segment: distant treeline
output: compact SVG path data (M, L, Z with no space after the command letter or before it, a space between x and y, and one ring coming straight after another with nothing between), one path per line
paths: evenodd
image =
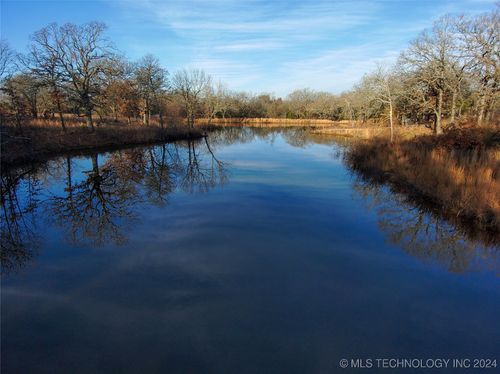
M477 16L448 16L438 19L431 29L425 30L409 44L392 67L378 67L350 90L338 95L306 89L296 90L283 99L269 94L255 95L243 92L233 92L201 70L182 70L170 75L155 56L147 55L135 63L128 61L105 36L105 25L96 21L82 25L66 24L62 26L52 24L32 34L26 54L15 53L3 39L0 46L1 106L2 123L8 122L21 128L27 118L55 118L65 130L68 114L84 118L88 126L93 130L95 118L132 123L140 121L148 125L152 119L162 127L179 118L186 117L188 126L193 126L196 117L212 118L270 118L356 120L383 120L392 124L430 124L436 133L442 132L442 121L473 120L479 125L497 120L499 111L500 72L498 68L500 57L500 20L498 7L489 13Z

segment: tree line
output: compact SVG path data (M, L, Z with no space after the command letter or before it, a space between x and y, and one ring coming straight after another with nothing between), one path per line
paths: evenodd
M500 17L498 7L488 13L477 16L445 16L434 22L433 26L411 41L392 67L378 66L374 71L364 76L351 90L338 94L307 89L296 90L283 99L266 93L257 95L229 90L226 85L200 70L196 69L178 71L171 75L155 56L147 55L135 62L128 61L105 36L105 24L96 21L82 25L67 24L63 25L51 24L32 34L26 54L15 53L4 39L0 42L1 108L2 122L7 118L20 127L26 118L56 118L65 131L68 114L84 118L89 128L93 131L96 116L100 122L113 121L140 122L147 126L153 120L163 128L181 117L186 118L187 125L193 127L197 117L207 118L209 123L214 118L259 118L320 119L362 121L389 121L392 130L395 124L427 124L438 134L443 131L443 121L454 123L460 120L470 120L480 125L498 119L499 101Z

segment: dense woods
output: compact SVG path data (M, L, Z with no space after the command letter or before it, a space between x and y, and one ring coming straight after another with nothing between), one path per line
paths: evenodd
M14 124L20 129L30 119L50 119L57 122L64 131L67 121L82 121L93 131L96 119L101 123L121 122L148 125L152 122L162 127L182 122L192 127L197 117L207 118L209 122L214 118L260 118L321 119L380 122L390 124L392 129L396 125L424 124L432 128L437 135L443 131L443 121L447 124L468 121L480 125L497 120L499 108L499 7L494 11L478 16L448 16L438 19L430 29L424 31L409 44L392 67L377 67L373 72L366 75L351 90L337 95L306 88L294 91L284 98L265 93L256 95L251 93L231 91L223 84L199 69L183 70L170 74L155 56L147 55L135 62L128 61L105 36L105 24L94 22L83 25L66 24L62 26L53 23L33 34L26 53L15 53L5 40L1 40L0 57L2 123Z

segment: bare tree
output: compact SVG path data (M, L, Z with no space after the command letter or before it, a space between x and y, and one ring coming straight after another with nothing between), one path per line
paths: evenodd
M190 128L194 128L195 119L200 108L202 96L205 93L211 82L211 77L202 70L194 69L192 70L186 70L178 71L174 76L172 80L173 87L175 91L182 99L186 112L188 124Z
M114 57L113 50L110 44L104 37L105 24L97 22L92 22L82 25L66 24L60 27L56 24L52 24L34 34L31 55L35 60L37 68L35 71L46 77L57 91L58 84L65 84L78 101L79 106L83 109L87 124L93 132L94 128L92 113L97 102L96 98L99 94L103 85L105 75L110 73L109 69L111 65L107 62Z
M412 42L407 50L403 52L400 58L400 62L405 70L410 73L413 80L416 80L425 87L426 94L432 97L433 103L432 108L435 116L434 129L435 134L442 134L442 119L444 95L448 87L448 80L452 64L451 62L455 57L453 54L456 50L455 40L453 36L453 25L449 17L443 17L434 23L433 28L429 31L425 31L416 39Z
M167 77L168 73L165 69L161 67L159 60L150 54L143 57L138 64L135 71L135 80L137 88L143 103L143 123L148 126L150 119L152 106L155 102L159 110L160 118L160 122L163 128L163 120L162 105L158 105L161 98L161 92L167 88Z
M15 56L13 51L12 50L6 40L2 39L0 39L0 80L4 80L4 75L6 75L10 72L12 64L13 61Z
M310 89L306 88L293 91L293 92L288 95L288 100L291 110L293 114L296 118L307 118L310 116L311 108L315 100L316 92Z
M481 126L485 118L491 111L490 109L498 98L500 90L500 15L498 7L494 11L474 18L460 17L456 23L460 38L460 48L464 57L468 62L469 71L474 80L477 82L477 90L479 95L477 109L477 124Z
M372 99L379 102L383 105L388 107L390 127L391 131L391 143L394 138L394 111L396 102L398 95L398 78L394 72L386 69L385 70L380 64L372 74L365 76L364 81L368 88L370 97L372 95Z
M60 58L60 50L58 46L57 36L59 32L56 24L52 24L32 34L28 55L23 59L23 63L29 70L31 74L50 90L52 99L56 107L62 129L66 130L62 104L63 98L63 73L61 69Z
M205 115L208 119L208 124L210 124L212 119L219 113L224 117L227 110L227 106L228 102L227 98L228 96L228 91L225 85L219 80L215 85L210 84L206 86L204 96L204 109Z
M110 69L109 60L114 58L112 48L108 41L103 37L105 27L104 23L92 22L87 24L79 26L72 24L67 24L61 27L60 32L62 39L59 44L61 55L60 61L63 69L64 76L71 84L72 89L77 96L86 118L87 124L93 131L94 129L92 114L96 101L95 97L99 95L102 86L102 82L107 74L113 73Z
M22 133L22 126L24 118L28 115L30 106L22 92L19 82L16 79L16 77L12 77L5 80L2 85L1 90L4 95L6 99L6 106L9 112L14 114L14 118L16 127L18 131Z
M38 99L41 87L41 83L28 74L18 74L10 78L10 84L11 88L16 90L18 94L23 97L26 104L27 109L32 118L38 118Z

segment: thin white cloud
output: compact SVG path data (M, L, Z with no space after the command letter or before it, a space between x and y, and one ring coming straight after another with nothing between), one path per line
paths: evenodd
M230 32L252 32L257 33L286 32L301 33L305 31L312 31L315 29L322 32L329 30L337 30L347 28L358 25L367 20L367 17L353 15L333 18L329 15L324 16L308 17L293 19L283 19L277 18L269 21L241 22L227 22L223 21L201 22L193 22L190 20L169 22L168 25L177 30L196 30Z
M262 2L222 1L213 1L157 2L144 0L137 2L127 2L121 3L136 12L148 13L154 21L160 23L170 30L180 33L191 33L198 37L203 38L212 32L221 33L225 32L262 34L277 33L284 33L301 34L315 32L327 33L333 30L341 30L365 23L369 20L377 5L372 2L306 2L300 5L277 2L272 1L267 4Z
M284 48L287 44L281 42L273 41L265 41L253 40L255 41L238 42L220 45L216 45L214 48L215 51L224 52L234 52L257 51L275 49Z
M280 67L278 78L269 83L274 85L277 94L284 95L294 90L306 87L310 87L318 90L339 93L350 88L367 72L372 70L376 67L377 63L381 63L387 66L393 64L399 55L399 51L384 48L383 44L368 44L332 50L327 51L320 55L312 58L286 62ZM279 78L286 77L286 79Z
M232 89L273 92L279 95L285 95L294 89L308 87L319 90L338 92L348 89L379 62L394 63L401 49L423 29L432 25L433 20L447 13L476 12L485 8L477 5L491 0L468 0L444 1L434 5L430 2L366 1L331 1L323 0L294 2L253 0L249 1L231 0L159 1L145 0L137 1L120 1L118 5L132 16L153 23L165 31L166 37L165 47L160 51L168 50L168 42L173 40L177 43L176 52L189 51L181 56L175 55L176 62L174 68L193 67L202 69L222 80ZM401 11L414 8L416 12L407 14L401 19Z
M243 89L257 80L261 79L263 72L261 66L254 64L223 59L221 58L199 58L191 61L187 66L187 68L193 68L202 69L212 76L217 80L221 80L229 83L231 88L236 89Z

